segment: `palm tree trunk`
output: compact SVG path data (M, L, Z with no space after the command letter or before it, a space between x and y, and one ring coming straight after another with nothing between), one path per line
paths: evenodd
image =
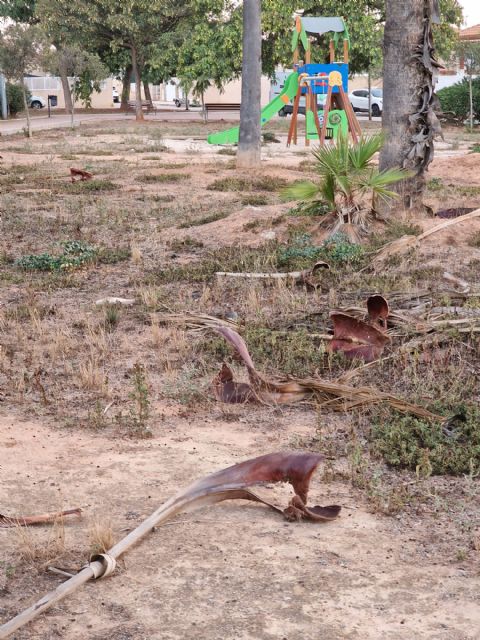
M380 170L396 167L402 167L412 171L413 176L398 185L397 190L403 197L403 203L407 208L420 206L425 185L425 172L433 159L433 140L435 135L440 132L440 126L433 110L433 72L436 65L432 40L432 17L438 4L438 0L386 0L386 18L384 34L384 68L383 72L384 84L383 127L386 137L386 142L380 156Z
M243 11L243 44L241 101L240 120L239 143L237 155L237 167L252 167L259 166L261 158L261 129L260 125L261 111L261 44L262 40L261 33L261 0L244 0Z
M142 109L141 90L141 80L140 75L139 66L137 62L137 53L136 49L134 45L131 46L131 52L132 72L135 77L136 96L135 94L136 104L136 121L143 121L144 117Z
M122 88L120 110L123 111L127 111L128 107L128 102L130 98L130 90L132 71L132 65L128 64L125 69L122 80Z

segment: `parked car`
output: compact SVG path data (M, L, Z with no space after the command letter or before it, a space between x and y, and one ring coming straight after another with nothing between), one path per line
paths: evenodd
M350 101L355 112L364 112L368 113L369 109L369 94L368 89L359 89L351 92L349 96ZM383 109L383 90L379 88L373 88L371 91L371 108L372 116L376 117L381 116Z
M43 108L47 106L47 102L44 98L39 96L31 95L28 100L28 106L33 109L39 109Z

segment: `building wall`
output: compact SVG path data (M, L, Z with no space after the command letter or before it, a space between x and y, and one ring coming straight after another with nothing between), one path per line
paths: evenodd
M43 97L46 101L49 94L57 96L57 108L65 108L64 96L60 78L49 76L41 76L37 77L27 77L23 80L33 95ZM93 92L92 97L92 108L101 109L105 109L114 107L112 91L114 85L121 94L121 83L111 78L101 82L101 93ZM76 101L75 108L83 108L84 104L80 101Z
M215 87L209 87L205 93L204 99L206 103L241 103L241 79L236 79L226 84L222 92L221 92ZM270 80L267 76L262 76L261 87L261 104L265 105L269 102Z

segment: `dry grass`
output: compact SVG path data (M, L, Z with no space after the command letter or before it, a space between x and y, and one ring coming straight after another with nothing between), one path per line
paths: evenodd
M90 522L88 530L88 537L90 556L107 552L115 543L115 538L111 522L109 519L107 519L98 517Z
M16 526L14 529L17 540L16 545L16 551L19 563L25 565L30 569L41 571L45 570L50 564L54 564L60 560L66 551L64 518L60 517L51 525L46 528Z

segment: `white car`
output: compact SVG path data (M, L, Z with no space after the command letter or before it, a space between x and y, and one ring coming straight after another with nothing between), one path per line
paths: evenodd
M39 109L43 108L47 106L47 102L44 98L39 96L31 95L28 103L29 107L33 109Z
M355 112L364 112L368 113L369 109L369 94L368 89L359 89L352 91L349 95L349 99ZM373 88L371 91L371 108L372 116L378 117L382 115L383 107L383 90L379 88Z

